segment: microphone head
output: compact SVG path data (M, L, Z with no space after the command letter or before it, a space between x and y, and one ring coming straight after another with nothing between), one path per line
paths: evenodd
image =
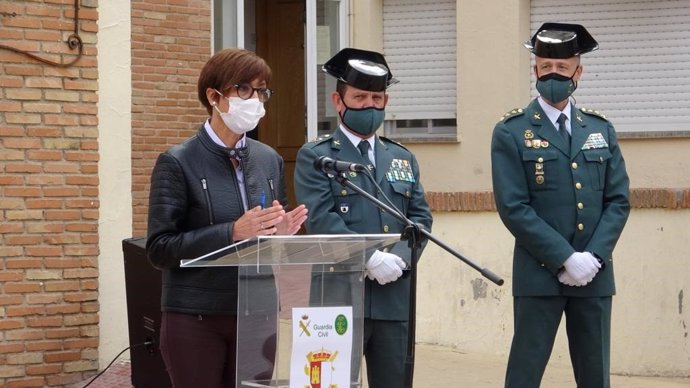
M326 156L319 156L314 160L313 165L316 170L325 173L331 173L333 160L330 158Z

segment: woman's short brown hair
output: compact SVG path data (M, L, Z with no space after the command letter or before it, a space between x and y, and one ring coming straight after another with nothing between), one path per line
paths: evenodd
M256 79L264 80L269 83L271 75L271 70L267 63L263 59L253 52L247 50L235 48L229 48L218 52L209 59L202 69L198 81L198 97L200 101L206 108L209 115L212 113L212 107L209 102L206 93L207 88L215 89L225 94L227 90L236 84L249 83Z

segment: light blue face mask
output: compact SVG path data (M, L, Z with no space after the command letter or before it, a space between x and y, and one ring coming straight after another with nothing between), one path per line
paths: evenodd
M538 78L536 85L536 88L542 97L551 102L558 103L565 100L570 97L577 87L577 83L573 79L575 73L570 77L564 76L557 73L550 73Z
M383 123L385 115L385 108L377 108L371 107L359 109L350 108L343 102L343 104L346 108L341 117L343 124L353 131L363 136L367 137L374 133L381 125Z

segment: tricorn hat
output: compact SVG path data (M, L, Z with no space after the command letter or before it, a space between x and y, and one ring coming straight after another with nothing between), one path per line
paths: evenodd
M336 54L323 65L322 69L330 75L347 84L362 90L373 91L383 91L393 84L399 82L392 75L383 55L377 52L370 51L352 48L344 48Z
M598 49L598 44L595 40L582 25L576 24L554 23L544 23L534 35L531 39L525 42L524 46L536 56L546 58L568 58L583 54Z

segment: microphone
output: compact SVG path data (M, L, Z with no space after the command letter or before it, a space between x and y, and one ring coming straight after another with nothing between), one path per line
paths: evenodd
M316 170L328 174L337 174L337 173L353 171L353 172L362 171L366 171L367 169L364 165L351 162L341 161L335 160L331 158L325 156L321 156L314 160L313 166Z

